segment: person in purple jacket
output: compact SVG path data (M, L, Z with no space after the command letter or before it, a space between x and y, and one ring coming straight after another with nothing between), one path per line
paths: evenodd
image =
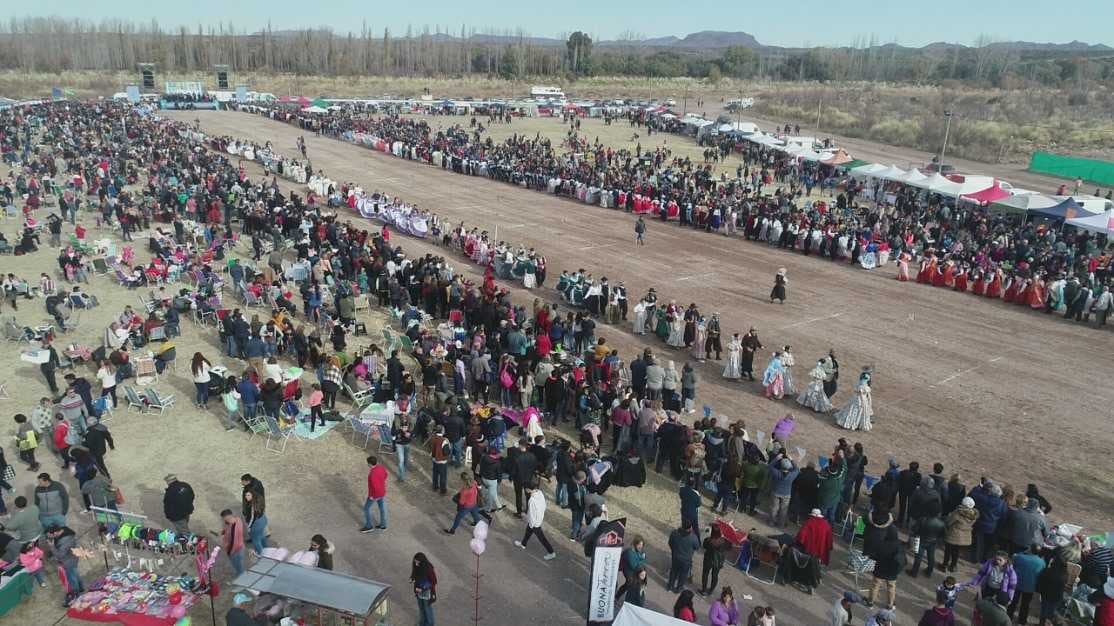
M738 626L740 617L740 610L734 599L732 590L730 586L726 586L722 589L720 598L713 603L709 612L709 621L712 626Z
M979 589L982 598L993 598L1000 592L1006 594L1011 601L1017 588L1017 577L1008 553L999 550L993 557L982 564L977 573L966 585Z

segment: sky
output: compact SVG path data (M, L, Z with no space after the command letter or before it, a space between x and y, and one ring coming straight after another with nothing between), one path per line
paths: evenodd
M163 27L234 24L238 31L261 29L270 20L273 30L328 26L339 32L359 31L364 20L379 35L385 26L402 35L409 24L419 33L425 24L458 35L462 25L481 31L523 29L528 35L554 37L581 29L597 40L615 39L627 32L643 37L678 36L704 30L746 31L763 44L784 46L849 45L860 40L916 46L939 41L972 45L981 34L998 41L1068 42L1074 40L1114 46L1114 0L1065 0L1057 2L1030 0L937 0L933 2L833 2L829 0L797 0L793 2L755 2L751 0L689 0L685 2L664 2L660 0L577 0L482 3L438 0L399 2L332 0L316 3L286 0L194 0L156 3L149 0L120 0L93 2L86 0L35 0L31 16L75 17L97 21L107 17L144 21L156 18Z

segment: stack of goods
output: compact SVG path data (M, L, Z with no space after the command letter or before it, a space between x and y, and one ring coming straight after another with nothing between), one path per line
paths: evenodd
M124 569L114 569L102 579L90 586L90 590L71 602L68 615L75 618L97 621L111 621L105 618L127 614L141 615L174 624L188 613L196 598L192 590L196 582L194 578L186 576L161 576L147 572L135 572Z

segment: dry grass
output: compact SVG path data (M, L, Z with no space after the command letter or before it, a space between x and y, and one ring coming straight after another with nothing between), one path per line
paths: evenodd
M675 99L693 112L699 99L704 101L703 111L710 115L718 114L724 100L745 96L756 97L753 115L774 121L812 127L816 122L818 105L822 102L821 131L929 151L938 150L943 133L943 110L958 112L948 144L951 155L986 162L1026 163L1033 150L1046 150L1105 159L1114 158L1114 93L1100 85L1085 94L1053 89L980 89L950 85L923 86L876 83L789 83L777 82L672 78L592 77L561 85L574 97L593 98ZM254 73L232 75L231 82L248 84L251 89L283 95L350 97L416 97L428 92L436 97L525 97L534 81L509 81L493 78L466 77L446 78L359 76L336 77ZM78 98L110 96L138 78L131 72L68 71L58 74L0 71L0 94L9 97L46 97L54 85L72 89ZM174 74L175 80L197 80L211 85L215 79L211 73Z

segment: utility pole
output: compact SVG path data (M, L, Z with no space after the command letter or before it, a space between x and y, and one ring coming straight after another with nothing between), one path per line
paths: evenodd
M683 98L683 111L682 118L687 114L687 96L689 88L688 84L686 82Z
M937 172L943 174L944 160L948 140L950 132L950 125L955 112L949 110L945 110L944 113L946 120L945 132L941 149L937 165Z
M822 96L821 96L818 103L817 119L816 126L817 136L819 136L820 130L821 120L822 100Z

